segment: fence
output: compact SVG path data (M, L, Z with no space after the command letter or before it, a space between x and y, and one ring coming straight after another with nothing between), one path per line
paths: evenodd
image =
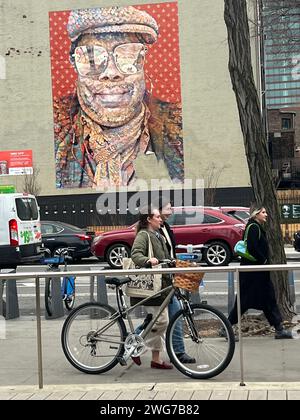
M121 226L115 225L105 226L101 226L98 225L94 226L87 226L87 230L90 231L95 232L97 235L102 233L105 232L122 229L126 229L128 227L127 225Z
M239 276L239 272L254 271L273 271L300 270L300 265L296 266L295 264L289 264L285 265L252 266L222 267L214 267L204 268L202 267L157 269L121 270L106 270L92 269L84 271L78 270L68 271L68 275L78 275L90 277L93 276L115 276L113 277L128 275L139 274L147 274L150 272L153 274L180 273L192 273L196 272L213 273L226 272L235 274L237 285L238 322L240 346L240 385L244 385L243 341L243 338L241 332L241 316L240 299ZM36 302L37 337L38 371L38 379L39 389L43 388L43 374L42 351L41 317L40 296L40 279L49 277L49 272L32 272L16 274L0 274L0 282L7 281L30 279L35 278ZM62 274L61 272L51 272L51 278L60 278Z

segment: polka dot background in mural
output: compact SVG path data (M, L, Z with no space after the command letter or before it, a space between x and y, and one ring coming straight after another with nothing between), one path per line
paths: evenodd
M180 77L179 37L178 28L178 11L177 2L170 2L168 3L163 3L140 5L133 6L139 9L145 11L154 17L158 24L159 28L159 35L158 40L155 44L147 46L149 50L147 56L145 66L147 89L150 90L150 85L149 78L151 79L152 87L152 94L164 101L171 102L181 102ZM69 60L69 54L70 42L66 28L70 11L56 11L49 13L51 67L53 99L69 95L74 92L77 75Z

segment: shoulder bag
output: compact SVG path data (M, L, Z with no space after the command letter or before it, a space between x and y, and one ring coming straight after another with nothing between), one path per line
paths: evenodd
M125 291L126 295L130 297L134 297L143 298L150 297L161 290L162 286L162 274L145 274L143 275L130 275L131 280L126 286ZM123 258L123 269L137 269L137 268L131 258ZM150 236L147 231L146 233L148 236L148 255L149 259L154 257L152 244L151 241ZM154 267L157 268L161 268L161 264Z
M238 255L250 261L255 262L256 260L249 252L247 249L247 239L248 233L250 226L254 225L254 223L253 223L248 226L245 233L244 240L238 241L235 246L234 248L234 252ZM259 232L259 238L260 240L261 231L260 233L260 229L258 226Z

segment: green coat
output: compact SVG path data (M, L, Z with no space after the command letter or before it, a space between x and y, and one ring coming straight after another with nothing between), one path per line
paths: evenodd
M131 257L136 266L144 267L146 263L149 259L148 248L149 247L148 236L145 230L138 231L138 233L133 244L131 251ZM148 231L152 245L154 257L160 260L166 259L170 259L170 255L166 245L164 237L161 234L161 239L158 238L154 232ZM154 299L151 299L147 302L146 302L145 306L160 306L163 301L168 293L165 293ZM162 288L164 288L173 283L170 275L164 274L162 277ZM143 299L138 298L131 298L131 304L133 305Z

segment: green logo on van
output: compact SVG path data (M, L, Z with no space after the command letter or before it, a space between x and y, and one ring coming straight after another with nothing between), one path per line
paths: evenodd
M24 244L27 244L33 242L34 239L32 231L24 230L26 231L21 231L20 235L23 240Z

